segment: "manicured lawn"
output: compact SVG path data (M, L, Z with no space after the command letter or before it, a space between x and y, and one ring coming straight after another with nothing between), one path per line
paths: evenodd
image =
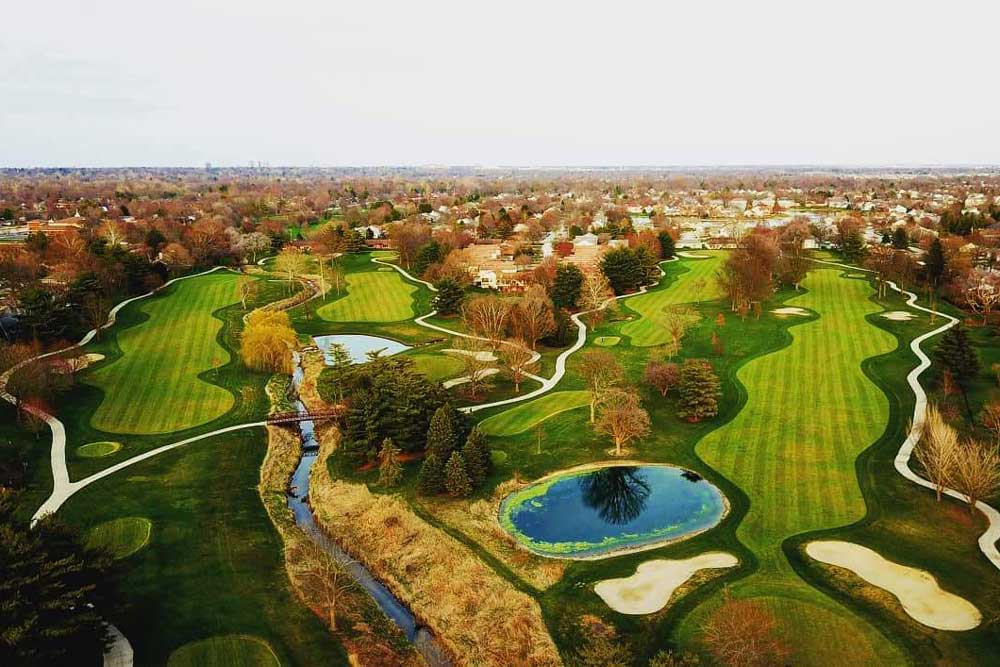
M233 636L215 637L185 645L171 654L166 667L279 667L280 663L268 644L259 638L239 635Z
M868 298L873 291L866 281L840 277L839 269L814 270L803 284L810 292L787 301L786 305L814 309L821 317L791 328L792 343L778 352L749 361L737 374L749 393L748 402L732 421L705 437L697 446L698 455L747 493L751 505L736 534L759 558L759 571L733 588L736 595L762 599L774 611L796 652L796 664L863 664L867 663L898 664L903 656L871 626L800 580L782 551L782 541L804 531L844 526L862 518L867 510L854 467L859 454L880 438L889 421L889 402L880 388L862 372L862 361L895 350L896 338L866 322L865 315L882 310ZM688 638L698 632L689 627Z
M417 291L417 287L405 281L396 271L380 272L374 264L376 270L354 273L347 275L347 295L337 300L322 306L317 310L317 315L325 320L339 322L394 322L408 319L414 316L413 307L413 295Z
M620 327L621 334L630 337L630 344L639 347L662 345L671 339L663 324L663 309L676 305L715 300L723 295L714 277L725 255L720 252L714 252L706 259L686 259L661 265L667 274L662 280L663 287L656 288L645 294L633 297L624 302L626 307L636 312L639 318Z
M77 448L76 452L78 456L85 458L98 458L110 455L120 450L122 447L121 443L112 441L99 441L83 445Z
M117 559L124 558L136 552L149 542L152 526L151 522L143 517L124 517L104 522L93 527L88 531L87 540L87 546L105 548Z
M238 276L226 270L178 282L168 293L136 303L140 312L149 317L143 322L119 331L116 337L122 356L85 375L84 381L101 389L105 396L89 421L92 427L109 433L150 434L178 431L208 422L225 414L235 404L231 392L212 383L199 375L228 363L231 354L219 344L217 338L223 323L212 312L238 301L236 287Z
M588 405L590 401L590 391L555 391L516 406L482 421L479 426L485 434L492 436L510 436L525 432L552 417L563 412Z
M616 336L599 336L594 339L593 343L598 346L605 347L611 347L616 345L620 342L621 338Z
M461 360L453 356L446 355L440 352L430 352L428 353L419 353L406 356L415 362L415 370L423 374L433 381L441 381L462 376L464 365Z

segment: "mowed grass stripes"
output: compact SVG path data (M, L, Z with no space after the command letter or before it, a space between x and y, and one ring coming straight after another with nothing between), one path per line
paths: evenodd
M699 456L741 487L751 498L751 509L740 527L739 536L762 557L764 566L780 561L780 541L802 531L844 525L862 517L865 507L853 466L858 455L882 435L888 420L888 402L882 391L861 372L861 361L896 349L896 338L867 322L864 316L882 309L868 299L872 290L866 281L839 277L839 269L814 270L803 283L809 292L787 303L819 311L821 318L791 328L792 343L778 352L750 361L737 374L749 393L747 404L731 422L708 435L696 446Z
M565 411L589 405L590 399L590 391L560 391L547 394L537 399L519 405L502 413L490 417L479 424L479 428L487 435L498 436L510 436L525 432L552 417Z
M148 320L117 333L117 341L123 356L85 376L85 381L103 390L104 398L91 418L92 427L111 433L138 434L166 433L186 429L208 422L225 414L235 403L229 391L198 378L199 373L227 364L231 356L216 340L223 323L211 313L238 301L237 275L229 272L217 272L182 281L173 286L168 294L139 302L138 308L149 316Z
M719 299L723 294L715 277L725 256L721 251L712 254L706 259L686 259L676 263L666 265L666 271L687 268L673 282L664 288L655 289L645 294L629 298L625 304L640 315L639 319L624 324L620 329L621 333L630 337L631 346L644 347L666 344L671 338L664 326L664 309L674 305Z
M417 292L418 288L404 280L395 270L382 272L374 270L348 274L347 279L347 296L324 305L317 310L317 314L326 321L341 322L391 322L407 320L413 317L413 295Z

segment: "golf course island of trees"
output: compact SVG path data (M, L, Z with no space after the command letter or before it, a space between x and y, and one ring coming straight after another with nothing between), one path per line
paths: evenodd
M717 172L690 174L531 172L500 178L401 171L155 170L127 179L116 173L26 171L0 176L0 218L8 222L0 253L0 665L312 666L658 667L803 665L995 665L1000 663L1000 514L992 507L1000 487L1000 274L994 268L1000 242L1000 176Z

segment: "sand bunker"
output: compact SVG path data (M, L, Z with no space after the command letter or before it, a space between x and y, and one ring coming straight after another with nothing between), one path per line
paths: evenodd
M708 255L690 252L679 251L675 254L681 257L697 259L704 259L711 257Z
M941 589L933 576L926 571L898 564L888 560L869 548L845 541L816 541L808 544L806 550L809 556L821 562L848 569L867 582L891 593L899 600L907 614L924 625L941 630L962 631L978 627L982 618L976 607L963 598Z
M67 374L71 372L78 372L88 367L93 364L105 359L105 355L97 353L88 353L70 359L71 365L67 365L57 364L53 366L52 371L58 374Z
M604 580L596 584L595 591L609 607L621 614L638 615L654 613L665 607L676 589L680 587L701 569L718 568L729 568L738 565L738 559L731 554L722 552L711 552L681 560L667 560L659 559L647 561L639 565L634 575L624 578Z
M882 313L882 317L890 320L899 321L908 321L916 318L916 315L908 311L891 311L889 312Z
M772 313L783 316L791 315L804 316L808 316L812 314L803 308L795 307L783 307L771 311Z
M497 357L492 351L483 351L473 352L468 350L450 349L445 349L441 351L446 354L452 354L465 355L469 356L474 355L477 360L487 362L496 361Z
M442 382L442 386L445 388L450 388L470 382L470 376L464 376ZM480 378L489 377L499 372L499 369L493 368L489 368L483 370L479 375Z

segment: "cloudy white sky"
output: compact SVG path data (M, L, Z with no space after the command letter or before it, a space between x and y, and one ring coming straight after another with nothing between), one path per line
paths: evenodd
M282 0L35 0L4 3L0 44L0 166L243 165L256 160L276 165L529 164L533 165L880 164L1000 163L1000 61L994 36L1000 25L1000 2L955 0L940 3L888 0L761 0L737 3L706 0L567 2L510 0L506 2Z

